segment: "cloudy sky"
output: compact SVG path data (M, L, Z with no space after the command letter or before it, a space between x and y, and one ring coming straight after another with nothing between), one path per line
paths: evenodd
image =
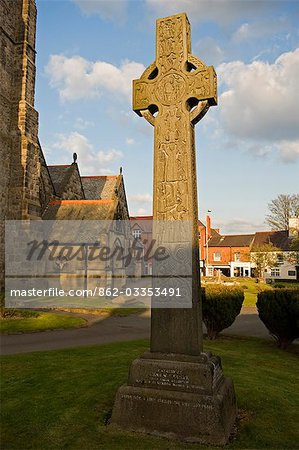
M131 109L131 84L155 58L155 19L185 11L191 23L193 53L209 65L214 65L218 76L219 102L196 127L197 167L200 217L204 218L208 209L212 210L213 225L228 233L250 232L267 228L264 223L268 203L279 194L299 193L299 34L298 27L299 1L177 0L36 0L38 9L36 106L40 116L40 140L49 164L63 164L72 162L72 153L77 152L81 175L116 174L122 165L131 214L151 214L152 200L153 129L145 120L137 116Z

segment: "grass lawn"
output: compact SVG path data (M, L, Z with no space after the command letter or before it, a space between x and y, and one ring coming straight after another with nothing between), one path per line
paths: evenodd
M229 282L235 282L244 289L244 299L243 306L256 306L257 296L258 292L271 289L277 287L284 287L296 289L299 289L299 283L295 282L283 282L278 281L271 285L267 284L263 282L256 283L255 278L227 278L226 281ZM206 281L209 281L208 277L203 279Z
M134 314L141 314L148 310L149 309L139 306L141 307L131 308L112 308L105 310L109 316L118 316L122 317Z
M35 313L32 317L20 317L18 316L14 318L1 318L0 323L0 333L4 334L26 332L33 332L57 329L63 329L76 327L80 327L86 325L86 320L82 318L70 316L62 314L58 314L46 312Z
M268 290L277 287L284 287L296 289L299 289L299 283L291 282L280 282L278 281L272 285L260 282L256 284L255 279L246 279L242 280L238 279L234 279L242 286L245 287L244 292L245 299L244 300L243 306L255 306L256 304L258 291L259 292L263 290Z
M257 298L257 294L258 292L263 290L272 289L272 287L271 286L267 284L262 282L258 283L256 283L255 279L244 278L227 278L226 281L229 282L234 282L242 288L244 289L244 299L243 306L255 306L256 304ZM207 277L205 280L208 281Z
M93 309L76 308L68 309L61 309L64 311L71 311L83 314L88 314L98 316L118 316L122 317L130 315L139 314L143 314L144 312L149 310L149 309L140 304L140 306L138 307L115 307L111 308Z
M259 292L263 290L271 289L273 288L269 285L261 282L256 284L255 279L234 279L240 286L244 288L244 294L245 300L244 298L243 306L255 306L256 304L258 291Z
M2 356L2 448L7 450L48 449L82 449L86 450L105 449L134 449L138 450L175 449L197 449L206 448L195 444L186 444L144 435L114 431L103 425L112 408L117 387L126 382L130 362L147 348L148 341L139 341L56 351L7 356ZM298 363L297 346L293 346L289 352L280 350L272 343L256 339L223 338L218 341L205 343L205 348L221 356L225 374L233 377L237 394L239 408L246 411L237 438L225 448L229 449L294 449L299 445L299 420Z

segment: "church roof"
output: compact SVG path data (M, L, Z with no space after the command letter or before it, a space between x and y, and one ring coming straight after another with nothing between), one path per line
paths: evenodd
M119 176L115 175L111 176L82 176L81 179L86 199L98 199L107 200L112 198L114 194Z
M81 183L81 196L84 198L83 188L78 167L76 163L72 163L71 165L56 165L48 166L49 173L53 184L55 189L56 195L63 198L70 187L70 183L74 182L75 179L77 179L77 183Z
M49 165L48 168L52 182L53 182L55 189L55 190L58 194L61 190L61 189L63 182L71 167L71 165Z
M61 200L63 201L53 200L49 204L44 213L43 218L45 220L102 220L113 219L117 202L114 200Z
M123 186L122 175L90 176L85 176L81 177L76 162L69 165L56 165L48 166L52 182L55 188L56 199L52 197L52 201L49 202L44 211L42 219L47 220L110 220L116 218L123 210L123 206L127 211L126 199L123 200Z

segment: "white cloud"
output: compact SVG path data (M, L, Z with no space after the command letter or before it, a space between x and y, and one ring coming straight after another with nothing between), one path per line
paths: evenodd
M236 41L240 41L244 39L248 39L252 33L251 32L251 26L247 23L243 23L233 34L232 39Z
M268 145L262 142L256 143L253 144L249 142L247 146L246 145L244 150L259 158L266 158L271 154L273 150L273 146L272 145ZM241 142L239 144L239 148L243 146ZM244 142L243 145L244 147Z
M240 43L246 40L258 39L262 37L277 34L282 32L287 29L290 29L291 26L286 18L282 16L283 17L276 17L274 21L274 19L259 20L255 22L251 23L245 22L233 33L232 38L234 42Z
M143 208L139 208L136 213L132 214L135 215L139 216L146 215L152 215L152 211L148 208L147 209Z
M292 142L288 141L281 141L277 146L282 160L287 163L295 162L299 157L299 139Z
M147 216L152 215L152 210L150 207L146 208L139 208L135 206L130 203L130 215L133 216Z
M147 193L142 194L128 195L128 199L130 204L130 209L131 215L151 215L152 213L152 203L153 199L151 194Z
M96 124L92 121L85 120L80 117L78 117L75 122L75 127L81 130L83 130L89 127L94 127L95 125Z
M208 65L215 65L215 66L221 63L224 59L224 52L218 44L214 39L210 37L206 37L197 42L195 46L196 50L200 56L200 60L201 59Z
M99 175L116 175L116 171L114 169L114 171L110 169L106 168L100 168L100 169L95 171L94 174ZM88 173L91 174L93 173L89 171ZM82 171L81 169L81 173L82 175Z
M46 74L49 76L51 87L56 88L62 100L72 100L96 98L100 96L106 91L116 95L120 94L128 98L131 96L132 80L140 77L145 68L142 64L132 61L126 60L122 62L119 68L110 63L99 61L92 62L85 59L80 56L67 57L63 55L51 55L48 63L45 69Z
M220 234L253 234L257 231L263 231L268 229L264 223L259 223L248 220L245 220L241 218L233 218L228 220L217 220L212 224L212 228L220 228Z
M243 16L248 18L255 17L264 11L271 11L276 2L269 0L265 2L226 0L144 0L150 12L154 15L160 17L167 15L179 13L185 11L192 20L203 21L215 21L221 25L233 22L238 18Z
M127 0L72 0L77 5L78 5L82 12L87 15L99 15L101 18L117 22L123 22L126 17L128 2Z
M118 159L123 156L122 152L113 149L107 152L101 151L99 151L96 155L96 159L99 163L104 164L106 164Z
M295 51L282 54L272 65L258 60L248 64L238 61L221 64L217 69L219 81L225 88L219 100L220 121L228 135L251 142L256 146L262 147L269 154L269 146L277 150L284 161L294 161L298 156L299 120L299 93L298 84L299 62L299 47Z
M84 157L90 153L93 149L92 145L85 136L77 132L72 132L69 134L58 134L57 136L58 140L51 146L56 149L62 150L68 153L74 153L74 152L78 154L78 156Z
M127 144L130 145L134 145L135 143L135 139L131 138L127 138L126 141Z
M49 150L58 150L62 151L59 155L60 160L58 162L62 164L72 162L72 153L77 153L78 157L78 162L81 174L91 175L94 174L112 174L111 168L107 168L107 164L112 163L123 156L122 152L112 149L106 151L100 150L96 151L93 146L85 136L77 132L72 132L68 134L57 134L57 141L48 147L47 153L49 154Z
M129 195L130 202L131 201L141 203L149 203L151 204L153 200L152 195L148 193L144 193L146 194L141 194Z

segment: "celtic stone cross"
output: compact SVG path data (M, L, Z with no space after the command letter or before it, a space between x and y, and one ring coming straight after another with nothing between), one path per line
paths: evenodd
M205 114L211 105L217 105L217 79L213 66L208 67L191 53L190 26L187 15L184 13L157 20L156 45L156 61L145 70L140 79L133 81L133 110L155 127L154 150L154 174L153 217L154 221L191 221L193 226L192 239L193 254L192 261L192 309L152 309L151 351L196 354L202 350L202 333L201 314L199 304L199 268L197 227L198 217L194 133L194 126ZM177 235L178 240L183 238Z
M159 307L152 296L151 325L151 348L131 363L127 384L118 388L111 420L112 426L126 430L150 433L176 439L204 444L224 446L228 440L236 418L236 399L232 381L223 375L220 358L202 351L202 322L199 298L200 292L199 277L197 195L195 165L194 124L203 117L210 105L216 105L216 77L213 67L207 67L191 54L189 24L185 13L157 20L157 44L156 61L143 74L139 80L134 81L134 110L149 121L155 128L154 171L154 213L153 234L167 249L171 249L168 268L175 259L182 265L187 261L184 257L186 249L191 249L189 287L185 292L191 295L191 306L175 307L176 302L172 298L166 307ZM174 283L177 278L185 279L181 274L170 277L165 270L167 264L158 267L156 274ZM168 224L164 233L156 233L156 225L166 220ZM179 233L186 223L190 224L190 233ZM156 275L153 267L153 280Z
M208 67L201 61L191 54L190 27L188 17L184 13L157 20L156 60L145 71L139 80L133 80L133 108L136 113L142 116L155 127L154 184L154 220L189 219L197 218L197 206L194 139L194 125L204 116L210 105L217 105L217 80L213 66Z

